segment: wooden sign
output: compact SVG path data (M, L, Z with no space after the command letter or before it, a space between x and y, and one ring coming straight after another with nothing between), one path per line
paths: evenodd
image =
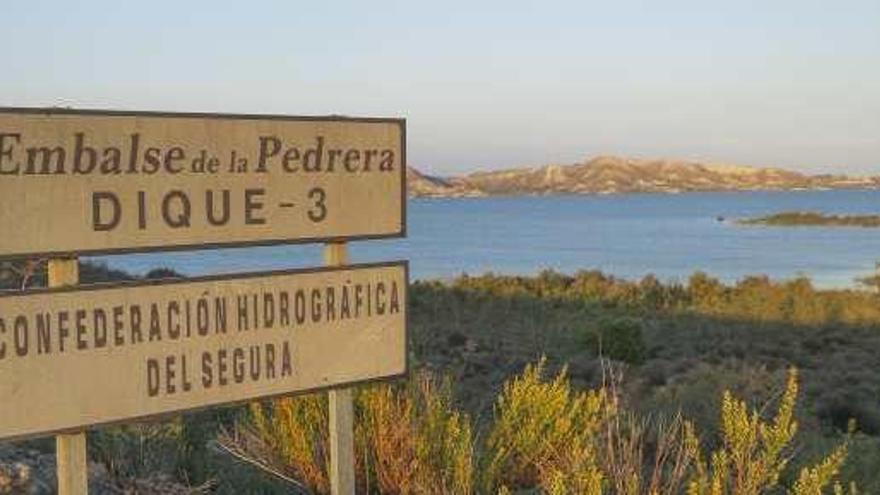
M5 108L0 113L0 258L183 249L303 242L339 241L403 236L405 232L405 121L397 119L158 113Z
M10 292L0 295L0 439L26 437L204 407L403 375L407 369L406 339L407 263L396 262L239 275L38 290L31 292Z

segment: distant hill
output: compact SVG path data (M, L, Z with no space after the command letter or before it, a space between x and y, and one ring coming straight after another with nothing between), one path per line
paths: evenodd
M410 166L407 171L407 186L409 195L413 197L470 197L485 196L486 193L465 183L460 179L444 179L423 174Z
M430 177L410 168L408 179L409 194L414 197L464 197L496 195L609 194L635 192L653 192L672 193L704 191L780 190L861 188L880 188L880 177L852 177L841 175L812 175L776 168L761 168L677 160L642 160L611 156L599 156L582 163L570 165L551 165L474 173L458 177L444 178Z

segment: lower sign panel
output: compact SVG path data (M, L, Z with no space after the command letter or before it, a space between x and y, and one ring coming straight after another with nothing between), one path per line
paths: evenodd
M393 263L114 285L0 295L0 438L20 438L169 413L403 375L407 369L407 264Z

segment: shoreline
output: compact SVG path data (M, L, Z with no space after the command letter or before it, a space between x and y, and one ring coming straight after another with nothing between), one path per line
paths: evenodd
M806 193L829 192L880 192L880 187L840 187L836 188L790 188L718 189L670 191L654 191L650 190L636 191L590 192L562 192L506 194L450 195L408 195L407 200L479 200L501 198L508 199L531 198L598 198L628 196L671 196L710 194L770 193Z
M410 284L429 284L438 283L448 287L462 280L492 278L510 278L537 279L545 275L575 278L580 274L597 274L619 282L638 284L647 279L653 279L665 286L687 286L691 278L698 274L702 274L717 280L726 287L735 287L747 280L766 278L770 283L782 285L800 280L807 280L815 291L841 291L874 292L872 288L858 281L876 275L876 271L868 271L842 274L834 277L841 283L817 283L814 276L806 274L796 274L785 277L774 277L764 273L753 273L734 278L725 277L714 272L695 268L685 276L659 276L649 271L639 275L623 275L617 272L588 267L584 267L574 270L558 270L550 268L541 268L530 271L515 271L485 270L478 272L463 271L458 273L443 275L412 276L409 280ZM273 267L243 268L223 271L213 270L202 270L189 272L178 267L159 264L137 267L100 257L82 259L97 268L109 271L120 271L132 277L143 278L153 270L171 270L185 277L201 277L221 274L225 275L248 272L271 272ZM851 281L843 283L844 278ZM306 261L303 266L309 265Z

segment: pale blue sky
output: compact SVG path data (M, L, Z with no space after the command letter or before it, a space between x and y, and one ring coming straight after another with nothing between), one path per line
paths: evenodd
M466 2L316 1L306 2L110 1L74 2L5 0L0 16L0 105L263 113L401 116L408 118L410 164L434 173L449 174L481 168L576 162L596 154L703 159L730 163L787 167L808 171L880 174L880 1L620 1Z

